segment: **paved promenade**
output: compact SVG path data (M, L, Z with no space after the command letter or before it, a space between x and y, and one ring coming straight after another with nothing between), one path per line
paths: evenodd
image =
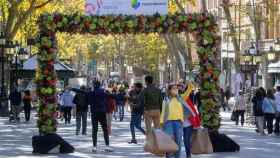
M144 137L140 133L136 133L140 144L135 145L131 145L127 143L130 139L129 120L129 116L127 116L124 122L113 122L113 134L110 139L111 141L111 146L116 150L112 153L106 153L101 150L104 148L103 137L101 130L98 138L99 150L96 154L91 152L92 147L90 119L89 121L88 136L75 136L75 129L74 120L72 120L73 125L66 126L62 124L59 127L58 133L76 148L76 152L72 154L66 155L32 155L32 150L31 137L37 133L37 130L34 119L31 123L9 124L7 119L0 118L0 158L37 158L41 157L48 158L95 158L152 158L155 157L143 151ZM233 123L229 121L229 113L222 113L223 120L222 125L221 132L228 134L232 138L239 143L241 147L241 151L237 153L228 153L193 156L193 158L279 158L280 152L280 137L268 137L256 135L253 128L246 128L236 127Z

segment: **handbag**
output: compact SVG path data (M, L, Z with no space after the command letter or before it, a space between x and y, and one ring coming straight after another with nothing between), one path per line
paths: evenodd
M213 147L209 136L208 131L207 129L203 129L202 128L194 130L192 137L191 149L191 153L194 154L206 154L213 153Z
M146 143L144 147L144 151L149 152L157 156L163 157L166 153L174 153L178 151L178 146L172 138L167 134L162 131L163 130L157 129L153 129L153 131L149 134L148 134L146 139Z
M237 119L237 112L235 111L233 111L231 115L231 121L236 121Z

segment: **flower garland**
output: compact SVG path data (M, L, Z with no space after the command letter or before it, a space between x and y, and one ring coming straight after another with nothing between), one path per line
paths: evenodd
M86 33L95 35L100 34L126 34L131 33L135 34L144 33L158 33L162 34L167 33L191 32L194 36L197 42L197 50L200 60L200 77L202 108L202 123L204 127L214 130L218 130L220 126L220 119L218 102L219 94L218 78L219 74L218 63L218 54L220 42L219 36L217 35L218 29L217 25L213 16L204 14L186 14L162 15L156 14L152 16L126 16L122 15L96 16L90 16L75 14L70 15L60 14L43 14L38 21L40 31L39 32L37 46L39 48L38 61L39 65L36 76L37 88L37 93L39 97L39 113L38 126L40 133L55 133L57 128L56 115L56 74L54 68L54 63L56 59L57 51L57 46L55 34L57 32L66 32L72 34L78 33L82 34L86 34Z

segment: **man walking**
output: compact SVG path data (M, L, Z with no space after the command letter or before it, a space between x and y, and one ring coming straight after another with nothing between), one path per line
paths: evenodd
M88 106L87 97L86 88L85 86L81 86L80 90L82 91L77 92L77 93L74 98L73 103L76 104L76 135L79 135L80 133L81 123L82 125L82 135L86 135L87 131L87 120Z
M141 94L141 101L144 107L144 114L145 122L147 133L148 134L151 132L153 127L156 128L160 128L160 112L162 104L162 97L160 89L156 87L155 86L153 83L153 77L151 76L147 76L145 77L146 87Z
M20 110L21 107L20 107L22 100L22 96L20 92L18 92L17 88L14 88L12 92L10 93L9 98L11 106L11 110L13 114L13 117L15 121L19 122L20 120L19 116Z
M280 85L278 85L276 89L277 89L277 92L275 94L276 110L276 116L275 129L274 131L276 135L279 135L280 133Z
M98 127L98 123L100 123L102 128L105 142L106 146L105 151L107 152L111 152L112 150L109 146L109 137L107 123L106 114L107 108L107 101L108 95L105 91L105 90L101 88L101 85L99 81L96 81L94 84L94 90L90 92L88 98L91 111L92 130L93 148L92 152L97 152L97 139Z
M137 144L137 142L135 134L135 128L136 128L141 131L144 135L145 133L145 132L143 128L141 126L141 120L144 110L143 104L140 104L140 94L143 88L142 84L140 83L135 83L134 85L134 89L130 91L129 96L129 100L131 108L131 116L130 127L131 131L132 139L129 143L130 144Z

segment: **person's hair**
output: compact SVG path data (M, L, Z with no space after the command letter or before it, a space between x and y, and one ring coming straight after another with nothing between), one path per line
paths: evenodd
M275 88L277 89L275 90L280 91L280 85Z
M152 84L153 82L153 77L149 75L148 74L145 78L145 82L148 84Z
M262 87L259 88L259 89L262 94L263 97L266 97L266 92L264 88Z
M86 88L87 87L83 85L79 88L82 90L85 90Z
M168 84L167 95L170 96L172 88L174 87L178 87L177 86L176 84L170 84L169 86Z
M263 97L262 92L260 89L257 89L256 92L255 96L256 94L256 98L262 98Z
M139 88L139 89L143 88L143 87L142 83L136 83L134 84L135 88Z
M31 95L30 90L25 90L24 93L25 95L30 96Z
M267 98L274 99L275 99L273 90L272 89L268 89L270 90L267 90Z
M94 88L100 88L101 84L99 81L95 81L94 84Z

